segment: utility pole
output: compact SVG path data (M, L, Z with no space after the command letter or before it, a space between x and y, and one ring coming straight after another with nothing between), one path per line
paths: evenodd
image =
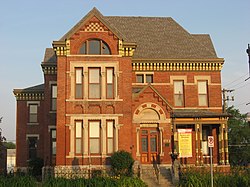
M248 81L246 80L250 79L250 44L248 44L248 48L246 50L247 53L249 58L248 60L249 66L249 77L244 81Z
M234 91L234 89L224 89L222 90L223 102L223 113L225 113L227 108L227 102L230 101L234 101L234 96L231 96L231 99L228 95L227 97L227 93L230 93Z

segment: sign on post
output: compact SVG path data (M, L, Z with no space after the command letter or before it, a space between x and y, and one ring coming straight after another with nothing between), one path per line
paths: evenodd
M211 177L211 187L213 187L213 164L212 157L213 159L212 149L214 146L214 137L212 136L208 136L208 146L210 149L210 163Z
M208 136L208 147L214 147L214 137L212 136Z

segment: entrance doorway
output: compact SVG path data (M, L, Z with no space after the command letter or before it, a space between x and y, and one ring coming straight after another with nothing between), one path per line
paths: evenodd
M145 163L143 164L149 163L153 163L154 160L158 162L159 150L159 131L156 129L158 128L141 128L140 133L140 145L141 159L141 163Z

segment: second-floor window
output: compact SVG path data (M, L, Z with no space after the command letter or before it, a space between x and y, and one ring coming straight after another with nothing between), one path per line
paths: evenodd
M37 123L38 121L38 105L36 104L30 104L29 107L29 122L32 123Z
M51 109L52 111L56 111L57 107L57 85L52 85L51 90L52 90L51 97Z
M109 100L110 99L114 98L114 69L112 68L106 68L106 96Z
M100 68L89 68L89 98L92 99L100 99L101 97L101 83Z
M75 79L75 98L79 99L83 98L83 69L81 68L76 68L75 71L76 76Z
M183 81L179 80L181 81L177 80L179 81L174 81L174 102L175 106L184 106L184 96L183 85Z
M198 100L199 106L208 106L208 102L207 89L207 81L198 81Z
M136 83L153 83L153 74L136 74Z

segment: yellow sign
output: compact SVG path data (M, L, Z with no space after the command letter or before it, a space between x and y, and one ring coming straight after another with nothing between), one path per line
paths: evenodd
M178 129L178 141L179 153L179 157L181 158L188 157L192 157L192 129Z

